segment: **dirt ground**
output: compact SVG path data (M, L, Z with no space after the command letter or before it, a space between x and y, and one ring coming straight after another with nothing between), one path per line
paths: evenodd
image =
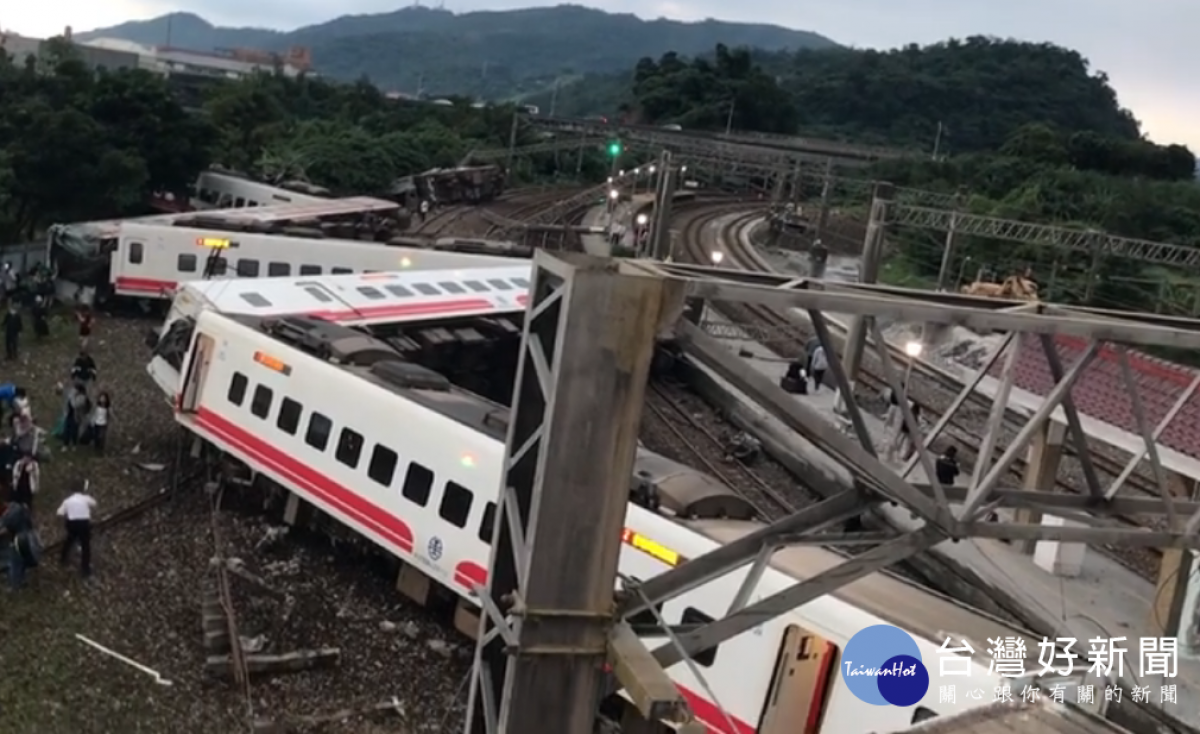
M443 719L459 720L455 706L473 649L418 609L401 601L386 575L369 571L361 558L319 542L285 539L266 548L259 542L268 534L265 518L225 512L220 521L224 552L292 599L289 615L277 601L266 602L236 591L241 637L258 637L265 653L286 653L302 647L338 647L343 653L336 669L253 681L249 703L238 686L204 674L200 603L214 553L209 499L195 486L139 518L98 532L94 540L95 578L86 583L78 577L77 556L67 568L48 556L20 592L0 591L0 733L19 734L245 733L250 718L326 714L395 700L398 709L367 717L353 716L320 730L333 732L435 732ZM143 369L148 351L142 341L151 321L100 317L91 348L100 369L99 387L113 394L113 416L107 455L98 456L88 447L65 452L54 438L34 510L43 541L53 543L62 533L54 512L73 480L88 477L105 516L167 485L173 425L169 409ZM74 325L59 320L50 339L36 344L28 324L18 363L0 363L0 379L29 388L36 419L46 429L55 425L62 402L55 385L66 377L78 346ZM80 634L160 674L169 684L80 642Z

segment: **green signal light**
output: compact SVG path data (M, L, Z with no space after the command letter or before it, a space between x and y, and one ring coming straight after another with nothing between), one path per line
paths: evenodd
M614 157L620 155L622 148L620 142L611 142L608 147L608 154Z

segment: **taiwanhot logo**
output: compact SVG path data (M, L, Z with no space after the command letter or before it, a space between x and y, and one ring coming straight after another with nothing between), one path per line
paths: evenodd
M920 650L911 636L903 630L889 625L877 625L865 628L854 635L844 649L841 659L841 672L843 679L853 694L865 703L878 706L911 706L923 699L929 688L929 673L922 661Z

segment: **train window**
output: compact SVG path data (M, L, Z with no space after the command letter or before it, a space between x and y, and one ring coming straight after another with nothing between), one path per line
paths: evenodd
M426 295L431 296L442 295L433 285L426 283L418 283L413 285L413 288L420 293Z
M318 265L306 264L301 264L299 268L299 275L303 276L314 275L320 275L322 272L322 267Z
M268 262L268 277L285 277L291 275L291 267L289 263L283 262Z
M359 293L367 297L367 298L376 300L386 298L385 294L375 288L369 287L359 287L357 289Z
M464 527L469 516L473 500L473 493L464 487L452 481L447 481L439 510L440 517L460 528Z
M351 268L339 267L334 267L330 270L332 274L350 274L354 272Z
M938 714L930 709L925 707L918 706L915 710L910 724L916 724L938 717Z
M295 435L298 427L302 410L302 406L296 401L288 397L284 397L281 403L276 426L290 435Z
M364 444L363 435L345 427L341 432L335 454L335 458L342 463L352 468L357 467Z
M208 259L207 262L211 264L211 269L207 271L213 276L224 275L227 273L228 267L228 261L222 256ZM206 269L208 269L210 265L206 265Z
M413 295L409 289L399 285L388 285L383 288L393 295L399 297L409 297Z
M266 308L272 305L270 301L260 294L255 292L247 292L240 294L240 297L249 304L256 308Z
M461 294L466 292L464 288L457 283L453 282L440 282L438 285L449 294Z
M322 302L329 302L334 299L318 287L315 286L305 287L305 291L315 299Z
M489 279L487 282L496 289L504 291L511 290L512 286L507 282L503 280L497 279Z
M430 497L433 480L433 473L422 465L414 462L408 466L402 492L403 496L420 506L425 507Z
M489 501L486 505L484 513L479 527L478 534L479 539L488 544L492 543L497 508L495 503Z
M527 278L514 278L510 281L520 288L524 289L528 289L530 282Z
M332 423L327 417L314 411L310 417L306 433L305 440L307 444L323 452L327 446L332 430Z
M177 270L180 272L195 272L197 268L197 257L193 254L180 254L177 259Z
M144 256L144 245L140 242L129 242L128 259L129 263L134 264L142 264Z
M257 385L251 401L250 411L255 416L265 419L269 414L273 396L273 392L268 388L262 385Z
M683 625L706 625L715 621L714 619L698 609L689 607L684 610L681 621ZM692 656L695 662L703 667L711 667L714 663L717 650L715 645L714 647L698 652Z
M387 447L377 443L374 448L368 469L368 476L383 486L389 486L393 478L398 461L398 456L396 452Z
M490 290L485 284L479 281L472 280L464 281L464 285L476 292L485 292Z
M235 199L234 206L236 208L244 208L246 204L246 200L242 197L238 197Z
M259 262L255 259L239 259L236 268L237 275L240 277L259 277Z
M227 394L227 398L232 404L240 406L244 399L248 386L248 380L245 375L239 372L235 372L232 376Z

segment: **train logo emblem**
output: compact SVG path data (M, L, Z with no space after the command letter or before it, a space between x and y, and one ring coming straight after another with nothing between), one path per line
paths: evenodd
M442 541L438 537L434 536L429 541L427 545L427 552L432 561L438 561L442 556L444 548Z
M922 660L920 650L911 636L903 630L889 625L876 625L865 628L854 635L846 646L842 658L842 677L853 694L865 703L878 706L911 706L923 699L929 688L929 673Z

